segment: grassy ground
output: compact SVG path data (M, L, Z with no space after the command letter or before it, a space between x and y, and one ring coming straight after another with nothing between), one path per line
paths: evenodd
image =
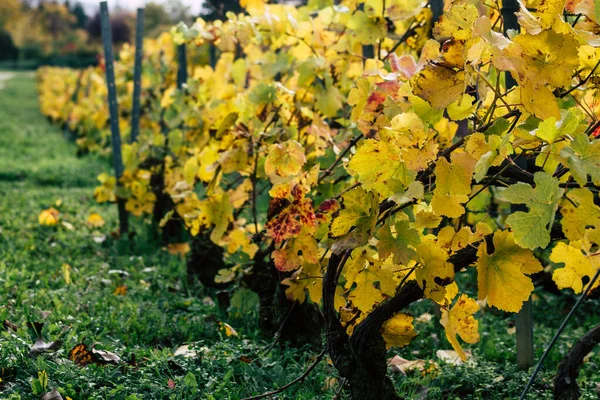
M273 339L261 336L257 328L256 310L252 307L222 309L215 304L213 293L197 285L187 283L184 260L167 252L148 237L145 221L135 221L136 237L131 240L112 238L110 233L117 228L114 206L96 205L92 196L96 174L110 170L109 160L93 157L75 158L76 147L63 139L60 129L50 126L38 112L34 80L31 75L17 74L0 93L0 320L5 320L18 329L0 328L0 399L39 399L41 392L57 388L65 398L77 399L237 399L277 388L301 374L319 350L276 346L268 352ZM511 316L486 310L480 314L481 342L471 347L474 357L470 363L460 366L441 364L436 373L393 374L399 390L409 398L494 399L515 399L526 382L529 373L516 369L513 321ZM583 306L552 354L529 399L551 399L551 378L561 356L576 339L600 320L595 301ZM572 295L554 296L538 290L535 295L537 357L574 301ZM332 399L337 389L335 369L328 363L321 363L305 381L280 395L279 399ZM395 352L408 359L436 359L436 349L451 349L434 318L416 323L420 335L410 347ZM67 359L68 352L79 342L118 354L126 362L118 366L92 364L80 368ZM598 398L595 385L600 382L599 359L595 354L583 369L581 383L587 399ZM28 355L37 335L30 323L43 322L40 335L47 342L62 338L57 351L34 357ZM38 224L37 215L49 206L59 209L63 223L55 227L43 227ZM90 228L85 222L92 212L100 213L107 223L102 228ZM187 357L173 354L183 344L190 344L194 352ZM221 328L221 321L230 324L237 332L238 336L229 336ZM69 264L71 284L67 284L62 265ZM426 310L429 306L424 303L415 305L414 313Z

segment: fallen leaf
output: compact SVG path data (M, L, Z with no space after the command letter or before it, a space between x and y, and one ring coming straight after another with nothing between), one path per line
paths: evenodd
M3 327L8 330L9 329L13 330L15 333L18 329L18 326L15 324L7 320L4 320L3 323Z
M334 377L329 377L325 379L324 386L324 390L330 390L334 388L338 385L338 379Z
M452 350L437 350L436 353L437 357L442 361L448 364L459 365L464 364L460 357L460 356L456 351ZM467 350L465 353L467 359L471 358L472 356L471 352Z
M106 239L106 235L100 234L96 232L92 234L92 240L96 243L103 243Z
M238 337L238 333L236 332L234 328L233 328L228 324L224 322L220 322L220 326L223 331L225 332L226 336L231 337Z
M69 285L71 284L71 280L70 275L71 267L69 264L63 263L61 268L62 270L63 276L66 284Z
M53 389L53 390L49 392L44 394L41 398L41 400L63 400L63 399L59 392L55 389Z
M59 215L60 215L59 211L54 208L51 207L51 208L44 210L39 214L38 219L39 224L45 226L55 226L58 224L59 220Z
M34 358L44 353L56 351L62 344L62 340L58 339L52 342L46 343L42 337L38 337L34 345L30 348L29 355L30 357Z
M427 313L425 313L415 319L416 322L421 323L426 323L430 321L433 317L431 314Z
M402 373L406 375L408 371L414 370L421 371L425 371L428 365L433 365L437 368L437 363L432 363L422 359L412 360L408 360L401 357L396 355L388 360L388 365L392 372Z
M167 245L167 250L170 254L174 255L178 255L182 257L184 257L190 250L190 245L187 243L171 243Z
M84 366L91 363L102 364L112 364L116 365L121 363L122 361L120 357L114 353L104 350L100 350L94 349L95 343L90 350L83 342L75 346L69 353L68 358L76 364L80 366Z
M74 231L75 229L75 227L70 223L62 220L61 225L64 227L68 230L70 231Z
M126 285L120 285L119 287L118 285L113 294L113 295L118 296L124 296L127 292L128 289Z
M190 345L182 345L175 350L174 356L181 356L185 358L189 358L196 357L198 353L196 352L198 351L192 350L190 349Z
M101 227L105 225L105 221L100 214L96 213L91 213L86 221L89 226L96 227Z
M169 379L167 383L167 385L170 389L174 389L176 386L176 382L171 379Z
M84 366L91 363L95 361L94 356L88 349L86 345L81 342L71 349L68 354L68 359L72 361L77 365Z
M202 299L202 304L209 307L213 307L216 305L213 299L207 296Z
M116 364L114 365L121 363L122 361L120 357L114 353L108 351L92 349L92 355L93 353L96 357L97 362L101 363L102 364Z

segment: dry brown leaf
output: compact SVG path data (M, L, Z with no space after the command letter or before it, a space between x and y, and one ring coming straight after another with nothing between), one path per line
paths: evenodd
M456 351L452 350L436 350L436 356L442 361L448 364L459 365L464 364L460 357L460 356ZM468 359L472 358L472 353L468 350L464 352Z

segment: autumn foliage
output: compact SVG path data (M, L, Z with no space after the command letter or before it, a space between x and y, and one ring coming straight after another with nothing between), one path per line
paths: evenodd
M347 378L355 398L396 398L385 377L385 346L407 346L418 335L405 308L422 298L438 305L448 341L464 359L463 342L475 343L479 337L476 315L482 300L501 311L518 312L533 290L532 275L548 267L557 286L579 293L598 268L600 209L595 188L600 182L600 139L596 139L598 111L597 70L600 59L597 13L591 1L530 1L515 14L521 30L504 33L500 3L477 6L469 2L453 2L435 24L426 3L402 0L364 2L343 1L336 5L296 7L247 1L247 13L209 24L199 19L193 26L180 25L145 47L142 135L137 142L125 146L126 170L119 193L113 178L103 176L96 197L105 202L124 196L129 211L138 216L152 213L155 198L149 179L163 166L165 189L175 208L163 217L181 219L191 236L206 234L225 251L228 280L239 281L266 259L286 275L282 282L290 301L315 303L324 309L330 356L343 377ZM77 131L79 145L91 151L106 151L107 126L102 73L92 68L83 73L89 94L75 102L56 87L59 79L72 89L77 73L67 70L44 70L39 73L43 112ZM191 64L187 85L177 90L174 69L168 69L177 45L198 46L209 43L221 53L215 67ZM123 128L127 136L131 83L131 49L124 47L117 68ZM457 285L456 274L466 274L478 289L474 295ZM363 46L373 46L375 58L363 58ZM366 392L360 379L378 382ZM164 163L148 163L158 156Z

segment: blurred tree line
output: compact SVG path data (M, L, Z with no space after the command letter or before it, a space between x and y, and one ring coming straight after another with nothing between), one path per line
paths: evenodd
M77 0L0 0L0 64L19 62L26 65L30 61L32 68L42 64L64 65L74 67L86 66L97 62L97 55L101 53L101 34L99 8L88 16L89 9ZM227 12L239 13L243 11L239 4L239 0L204 0L200 15L193 15L189 7L180 0L154 0L145 5L145 35L151 37L155 37L181 21L191 24L198 16L208 20L225 19ZM135 18L135 10L119 8L111 10L112 38L116 45L131 42L134 36ZM278 2L304 3L304 0L279 0Z

